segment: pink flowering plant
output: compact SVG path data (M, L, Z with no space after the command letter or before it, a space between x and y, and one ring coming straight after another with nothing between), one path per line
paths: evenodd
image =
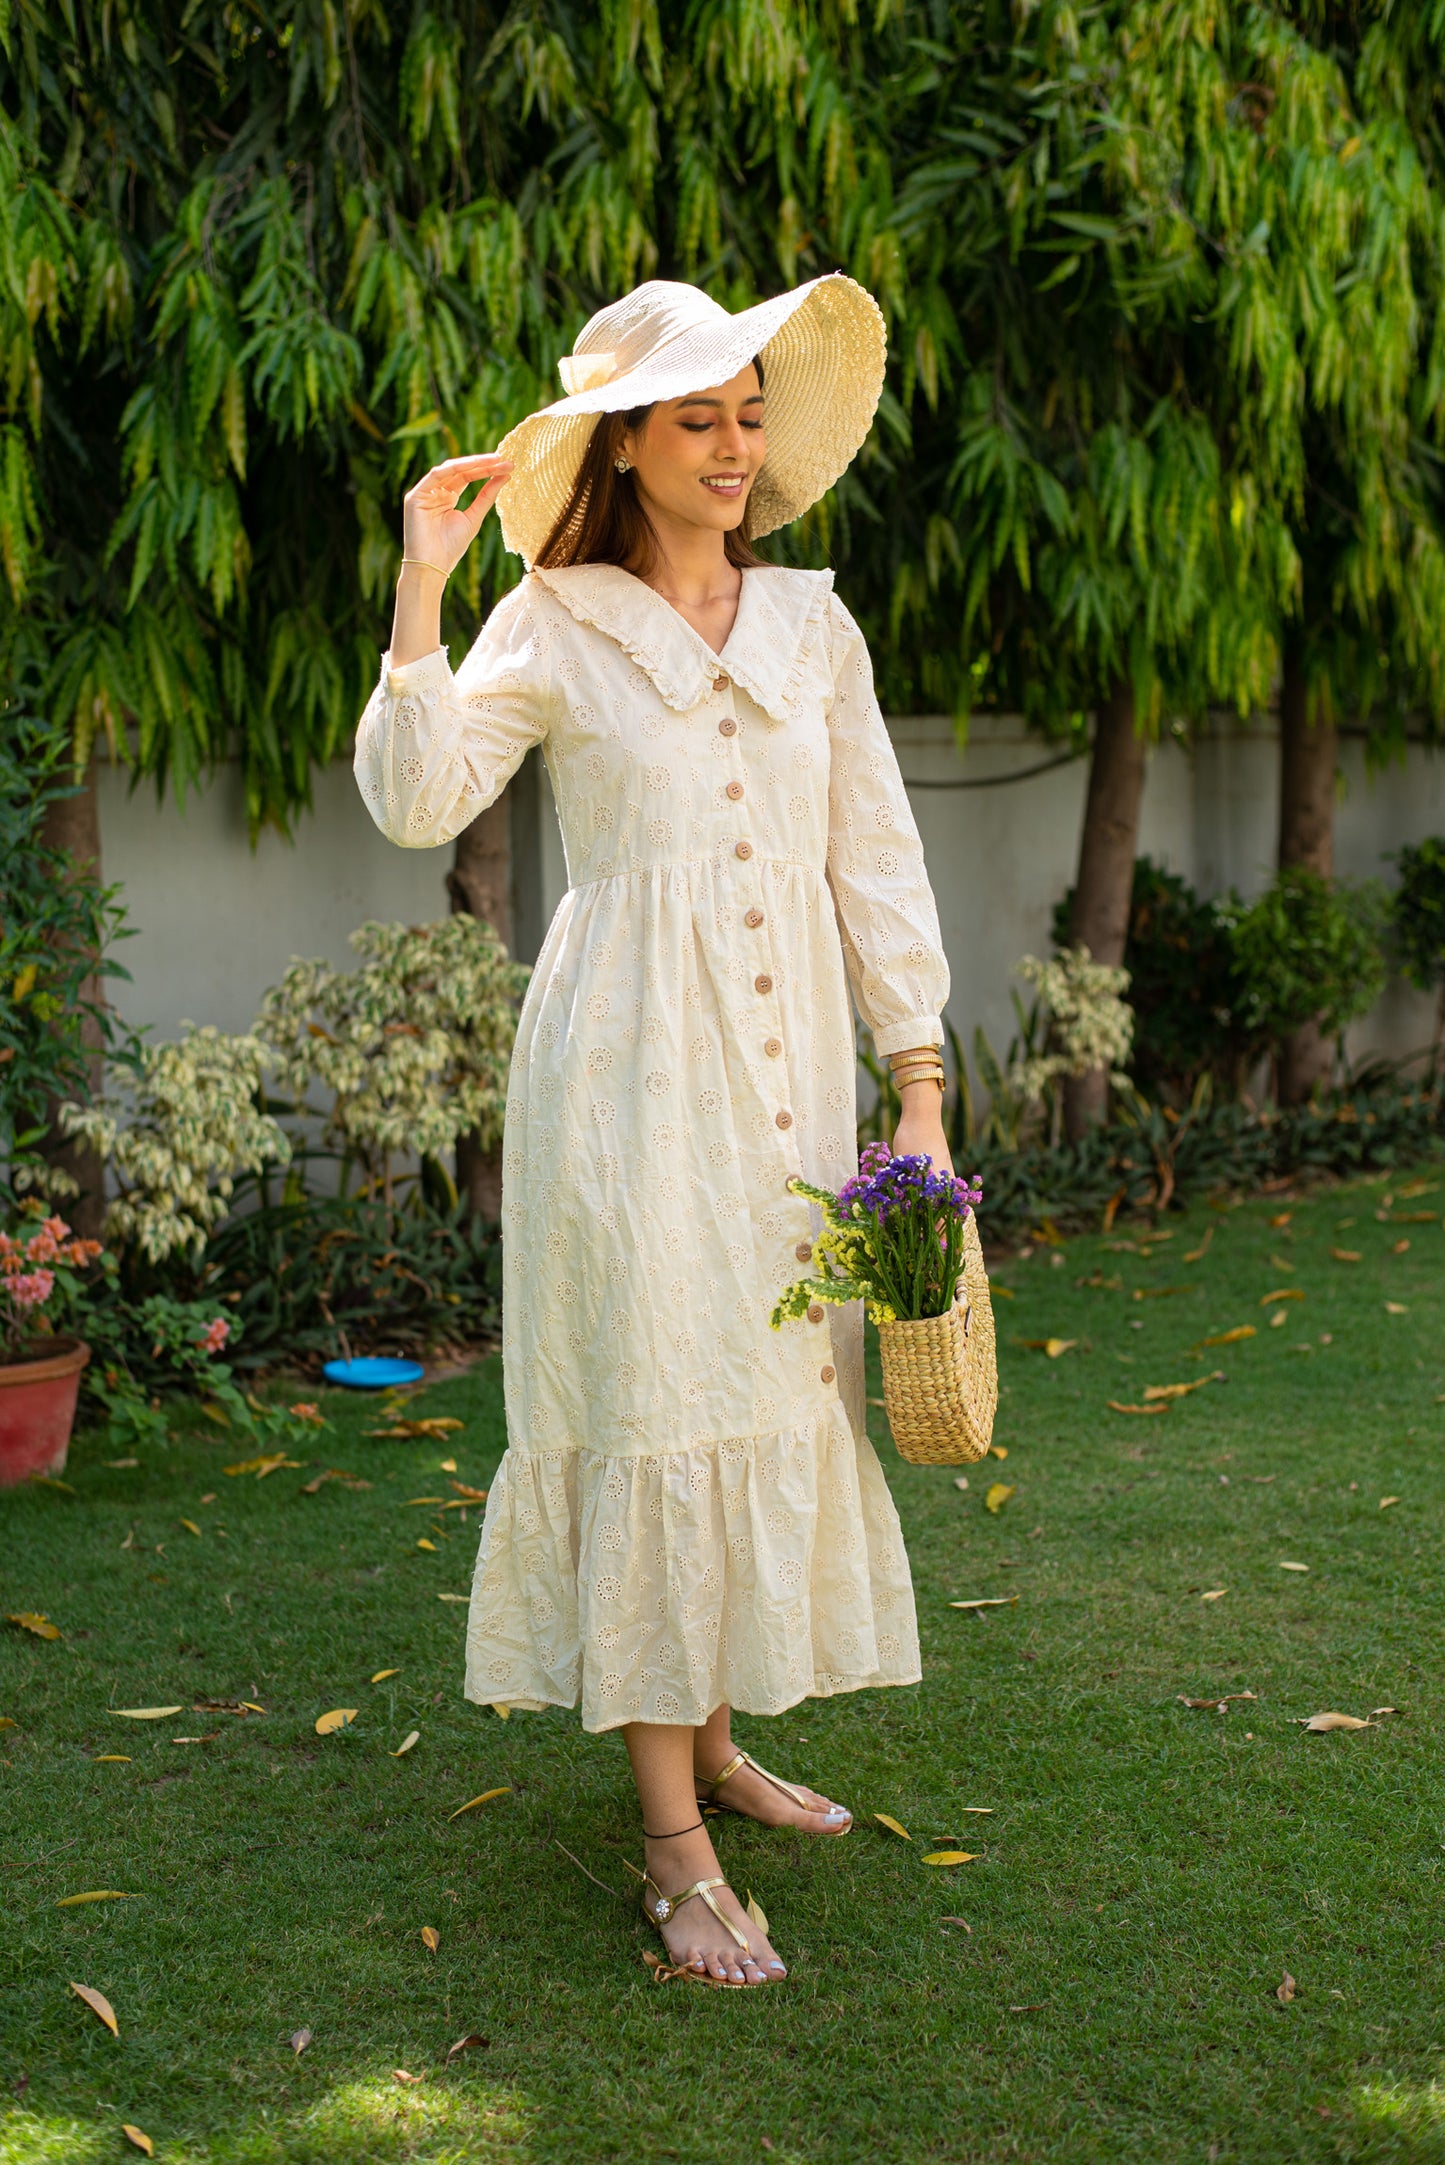
M101 1256L101 1243L73 1236L67 1223L57 1215L40 1217L44 1206L33 1200L21 1208L33 1230L0 1231L0 1353L7 1363L44 1353L44 1339L56 1332L58 1318L67 1318L82 1296L85 1271Z
M963 1263L964 1227L981 1200L981 1185L935 1169L927 1155L894 1156L886 1144L874 1143L863 1150L859 1171L836 1194L798 1179L788 1182L791 1191L818 1205L825 1223L813 1251L814 1274L785 1287L771 1316L772 1328L802 1317L814 1302L842 1305L860 1298L874 1323L921 1319L945 1313L952 1306Z

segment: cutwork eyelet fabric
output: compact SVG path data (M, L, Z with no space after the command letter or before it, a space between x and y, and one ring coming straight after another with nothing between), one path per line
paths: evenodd
M824 571L746 570L736 622L720 656L653 590L615 566L532 573L498 605L455 677L443 651L383 672L357 733L356 778L375 823L402 847L445 845L497 796L531 745L542 742L562 825L569 881L527 989L512 1062L504 1141L504 1360L508 1447L489 1495L472 1592L465 1689L476 1702L577 1706L592 1732L634 1721L699 1724L723 1701L763 1715L811 1697L920 1677L913 1595L898 1519L864 1421L861 1315L855 1306L771 1332L767 1318L817 1218L785 1185L792 1175L835 1187L856 1168L852 993L881 1053L941 1042L948 973L916 828L876 699L866 644Z

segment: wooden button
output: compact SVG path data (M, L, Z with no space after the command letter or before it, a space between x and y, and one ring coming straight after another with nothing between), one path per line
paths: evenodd
M815 1302L810 1305L807 1310L807 1317L810 1322L816 1324L823 1320L825 1311L822 1304Z
M773 979L768 974L764 973L759 975L754 979L755 991L761 995L770 994L773 988Z
M731 717L724 717L719 723L719 732L727 738L735 734L738 726L736 720Z
M753 854L753 846L748 842L744 840L738 842L735 846L735 855L738 859L745 860L750 859Z
M724 674L719 674L713 681L713 692L722 692L728 688L730 679Z
M831 1365L824 1365L820 1371L820 1380L825 1384L831 1384L835 1379L835 1368Z
M774 1036L765 1042L764 1050L768 1057L778 1057L783 1050L781 1041Z
M746 912L745 923L749 928L756 929L764 923L764 913L755 907Z
M793 1123L793 1116L788 1110L782 1110L775 1115L775 1123L779 1129L785 1130L790 1128Z
M799 1242L795 1248L795 1257L800 1261L811 1261L813 1252L812 1244L808 1242Z
M729 799L736 802L744 796L744 785L739 781L734 780L727 785L726 794Z

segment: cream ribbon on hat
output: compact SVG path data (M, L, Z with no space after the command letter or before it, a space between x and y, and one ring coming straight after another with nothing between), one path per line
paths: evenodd
M594 352L561 357L558 363L558 371L566 392L573 396L597 389L611 381L617 370L617 354L610 352Z

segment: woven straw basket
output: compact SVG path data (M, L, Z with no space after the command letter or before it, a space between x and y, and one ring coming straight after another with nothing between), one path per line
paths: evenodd
M895 1445L905 1461L927 1465L970 1463L983 1459L990 1442L998 1395L995 1332L988 1281L975 1222L971 1214L964 1227L963 1269L954 1306L943 1315L916 1321L898 1321L879 1325L885 1407Z

